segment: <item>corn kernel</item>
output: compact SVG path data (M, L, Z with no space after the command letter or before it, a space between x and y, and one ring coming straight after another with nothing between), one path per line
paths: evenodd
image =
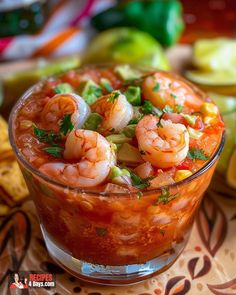
M203 119L204 124L207 124L214 125L214 123L216 120L215 119L217 118L209 116L205 116Z
M217 106L212 103L208 103L206 102L202 104L201 109L201 113L205 116L210 117L214 117L218 114L218 110Z
M178 182L192 175L192 172L188 170L177 170L175 174L174 179L177 183Z

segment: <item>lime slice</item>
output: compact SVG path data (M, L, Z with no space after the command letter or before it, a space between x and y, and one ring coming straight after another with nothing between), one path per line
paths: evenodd
M236 149L235 147L232 155L233 156L231 156L227 172L227 183L232 187L236 189Z
M170 69L168 61L161 46L153 37L146 33L133 28L127 28L115 28L107 30L97 35L91 42L88 46L84 54L83 59L83 63L105 62L126 63L134 63L146 66L160 68L158 69L166 70Z
M203 39L199 40L194 44L193 49L193 61L195 66L200 69L204 71L221 71L228 70L232 69L236 67L236 40L227 38L216 38L214 39Z
M235 138L236 130L236 112L222 116L225 123L226 135L225 144L221 155L218 164L217 169L220 173L224 174L228 171L227 170L231 155L235 145L236 145L236 136Z
M185 72L185 76L190 80L198 84L207 85L229 85L236 84L236 70L234 69L235 70L228 70L212 72L204 72L200 70L190 70Z
M220 112L223 116L225 113L236 112L236 97L230 96L221 95L213 92L208 92L209 95L212 100L216 103L220 110Z

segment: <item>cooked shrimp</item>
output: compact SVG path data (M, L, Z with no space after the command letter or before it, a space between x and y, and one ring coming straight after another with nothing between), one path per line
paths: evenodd
M110 171L111 166L115 165L115 158L113 152L109 143L103 136L96 132L87 130L78 129L71 131L66 140L65 145L64 158L75 162L71 164L67 164L62 162L43 164L39 169L41 172L58 181L73 187L92 187L101 184L107 177Z
M104 96L95 102L91 107L92 111L99 113L104 118L99 130L102 133L106 135L110 130L117 132L123 129L133 117L133 109L131 104L127 100L125 96L118 92L112 92L114 93ZM116 97L113 95L119 95ZM115 98L112 98L112 94L113 96Z
M41 115L41 119L42 123L46 125L47 129L58 131L60 120L67 114L72 114L71 121L74 125L76 129L81 127L84 123L89 115L90 111L89 107L83 99L79 96L75 94L57 94L48 101L43 110Z
M195 108L199 109L203 102L201 99L199 99L192 89L185 83L181 80L173 79L173 77L170 77L168 73L162 73L160 72L148 77L143 80L142 86L143 94L145 99L151 101L155 107L163 108L167 104L173 107L176 105L185 105L191 108Z
M161 119L161 126L157 127L157 123L159 123L159 118L153 115L147 115L137 124L136 131L136 136L138 141L139 149L144 160L148 161L154 166L162 168L166 168L174 166L179 164L186 158L189 148L189 136L188 132L186 128L183 124L177 124L173 123L169 120L165 120Z

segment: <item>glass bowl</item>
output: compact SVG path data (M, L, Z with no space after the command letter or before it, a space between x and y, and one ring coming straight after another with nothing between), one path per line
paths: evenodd
M204 193L210 182L224 143L223 133L214 154L206 164L194 174L182 181L160 188L144 192L140 199L138 192L126 192L100 193L93 191L72 188L57 182L42 174L25 159L16 144L14 130L14 124L17 113L23 102L42 85L40 82L27 91L19 100L12 110L9 125L10 141L24 176L38 213L41 228L49 254L56 262L70 273L81 279L94 283L112 285L121 285L135 283L165 271L174 263L183 250L188 240L196 213L200 205ZM204 100L206 95L190 83L173 74L187 83ZM159 196L168 191L169 196L167 200L160 201Z

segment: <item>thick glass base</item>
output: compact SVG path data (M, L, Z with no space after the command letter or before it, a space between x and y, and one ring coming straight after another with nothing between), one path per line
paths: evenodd
M41 225L41 228L46 244L48 251L50 255L55 261L57 263L68 272L80 279L90 282L98 284L109 285L117 285L117 286L137 283L148 278L152 277L154 275L161 273L169 268L173 264L184 248L187 242L188 238L186 237L182 242L175 245L170 251L166 252L162 255L151 260L143 264L136 264L120 266L107 266L88 263L75 258L67 252L57 246L53 240L49 236L45 230Z

